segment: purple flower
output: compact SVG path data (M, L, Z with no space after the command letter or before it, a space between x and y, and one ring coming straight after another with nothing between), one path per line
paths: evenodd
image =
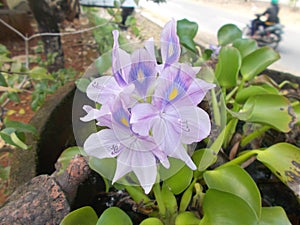
M88 106L84 106L84 110L88 113L80 119L84 121L96 120L98 126L105 126L106 128L90 135L84 143L84 149L87 154L100 159L107 158L116 158L117 166L112 181L114 183L130 172L134 173L145 192L149 193L157 178L157 166L160 162L166 169L170 166L168 157L173 157L181 160L193 170L197 168L186 150L186 145L200 141L209 135L211 126L208 114L197 106L203 99L206 93L215 86L195 77L200 69L184 63L179 63L180 53L179 39L176 33L176 21L172 20L162 29L161 40L161 48L162 64L158 65L155 57L154 42L151 38L146 42L144 47L136 50L130 54L120 48L118 41L119 34L117 30L113 32L114 44L112 52L112 76L105 76L94 79L87 88L87 96L96 103L102 106L98 109Z
M87 154L101 159L106 158L117 158L117 166L113 180L113 184L115 182L128 173L133 171L137 177L141 185L145 191L145 193L149 193L156 179L157 173L157 159L167 168L169 167L169 162L165 153L160 149L158 147L151 136L143 137L136 134L131 130L130 121L130 113L123 106L121 102L117 102L111 110L111 124L107 125L112 129L104 129L89 136L84 144L84 149Z
M156 143L168 156L180 159L186 163L191 169L195 169L196 167L187 153L184 144L189 144L200 141L209 135L211 126L209 116L204 110L200 109L197 105L203 98L208 90L215 86L205 82L196 78L192 79L194 75L192 68L181 65L178 67L170 67L162 72L167 74L165 76L163 73L157 81L157 85L152 99L152 103L144 103L135 105L131 110L131 118L132 130L142 136L146 136L151 133Z

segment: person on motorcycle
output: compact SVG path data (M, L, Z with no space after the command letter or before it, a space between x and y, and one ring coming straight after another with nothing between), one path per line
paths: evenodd
M278 0L272 0L271 2L271 6L262 14L258 14L258 18L253 20L252 22L251 29L251 36L254 36L256 31L258 30L259 26L263 26L265 28L274 24L279 23L279 19L278 15L279 11ZM267 16L267 20L265 21L261 21L259 17L261 16L265 16L265 15Z

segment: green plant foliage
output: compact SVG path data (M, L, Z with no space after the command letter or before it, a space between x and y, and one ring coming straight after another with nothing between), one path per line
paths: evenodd
M157 218L153 218L155 217L151 218L148 218L144 220L139 224L141 225L164 225L162 221Z
M254 51L258 48L256 41L252 39L236 39L233 43L233 47L237 48L239 51L242 57L243 58L248 55Z
M276 88L269 85L252 85L254 86L250 86L243 89L239 92L237 94L235 98L236 101L241 104L245 103L247 99L253 96L259 95L272 94L279 94L279 92Z
M193 177L193 173L191 169L185 165L175 174L169 178L164 181L164 184L170 188L171 192L175 194L176 195L182 193L189 185Z
M185 212L181 213L177 216L175 221L175 225L199 225L200 219L196 217L194 213L190 212Z
M221 48L219 55L219 59L216 68L215 75L218 81L219 85L220 85L226 88L230 88L235 86L237 85L238 75L241 65L241 57L239 52L236 48L232 47L226 47L228 46Z
M188 49L194 52L196 52L197 51L196 46L196 44L193 39L194 39L197 33L198 29L198 24L194 22L192 22L186 19L182 19L182 20L177 21L177 33L179 37L180 41L181 44Z
M31 125L16 121L11 121L5 118L4 123L4 128L0 132L0 136L6 143L17 147L26 150L30 147L25 143L25 137L24 133L30 133L36 136L38 136L37 130Z
M243 77L244 80L248 81L252 79L269 66L280 58L280 55L273 49L269 47L263 47L254 51L248 55L244 58L241 67L241 73Z
M112 207L105 210L100 217L96 225L110 225L114 224L119 225L132 225L132 222L128 215L122 210L120 208L114 207Z
M240 39L242 36L242 32L236 25L232 24L227 24L223 26L218 30L217 36L219 45L223 46L227 45L231 43L237 39Z
M259 225L291 225L291 224L286 215L284 210L280 207L276 206L278 207L263 207L262 209L262 213L261 218L259 222Z
M29 75L32 79L37 80L45 80L43 79L50 80L54 80L54 79L51 75L47 73L47 69L42 67L37 66L35 67L29 71Z
M253 212L256 219L260 218L261 210L261 199L259 191L255 183L252 179L248 173L238 166L226 166L219 168L212 171L206 171L204 174L204 179L209 188L223 192L229 193L239 198L245 202Z
M167 214L171 215L175 215L177 212L177 202L175 197L173 193L172 193L167 185L163 184L161 194L163 202L166 208Z
M192 158L196 165L198 165L198 170L200 171L204 171L217 160L217 155L212 149L206 148L204 149L202 149L195 151L192 157Z
M99 159L95 157L91 157L89 160L89 165L91 169L92 169L103 176L104 177L110 179L112 179L114 175L116 166L116 160L113 158L109 158Z
M270 126L283 132L287 132L291 130L295 119L295 115L291 113L291 108L289 100L283 96L271 94L266 94L264 95L256 95L249 98L246 102L242 110L243 112L251 111L246 121L251 122L270 125Z
M299 198L300 194L299 192L300 166L300 148L288 143L278 143L262 151L257 155L257 159L267 166L280 180L292 189Z
M257 216L252 208L250 208L249 204L241 198L236 195L230 193L217 190L213 189L209 189L206 193L204 199L203 206L204 216L199 224L200 225L215 225L219 224L226 225L234 225L249 224L253 225L258 223L258 219Z
M61 221L60 225L96 225L97 221L98 221L98 217L95 211L91 207L87 206L80 208L71 212Z

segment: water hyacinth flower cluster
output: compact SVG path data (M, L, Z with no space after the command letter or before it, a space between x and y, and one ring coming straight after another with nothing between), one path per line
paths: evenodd
M88 113L80 120L85 121L97 120L96 125L106 128L90 135L84 143L84 151L90 156L101 158L116 158L117 164L112 182L116 182L130 172L135 174L145 193L149 193L157 178L157 167L159 163L166 168L170 167L169 157L180 159L191 169L195 170L196 166L187 152L185 146L192 143L201 141L209 135L211 127L210 119L207 113L196 105L202 101L206 94L214 85L197 78L196 75L201 69L179 61L181 51L179 39L176 33L176 21L172 20L164 26L161 34L160 47L162 63L158 64L156 58L153 38L146 41L144 47L136 50L131 55L120 48L118 43L119 31L113 31L114 43L112 54L112 70L113 76L104 76L94 79L87 88L87 96L96 103L101 105L100 110L87 105L83 109Z

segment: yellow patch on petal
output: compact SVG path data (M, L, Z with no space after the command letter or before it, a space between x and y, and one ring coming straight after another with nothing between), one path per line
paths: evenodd
M176 87L174 87L172 91L169 95L168 97L170 101L176 98L178 94L178 91Z
M142 70L140 68L137 75L138 82L139 80L140 82L144 80L145 76Z
M173 43L170 43L168 50L168 55L169 57L173 55L174 51Z
M129 127L129 124L127 119L123 117L121 119L121 123L127 127Z

